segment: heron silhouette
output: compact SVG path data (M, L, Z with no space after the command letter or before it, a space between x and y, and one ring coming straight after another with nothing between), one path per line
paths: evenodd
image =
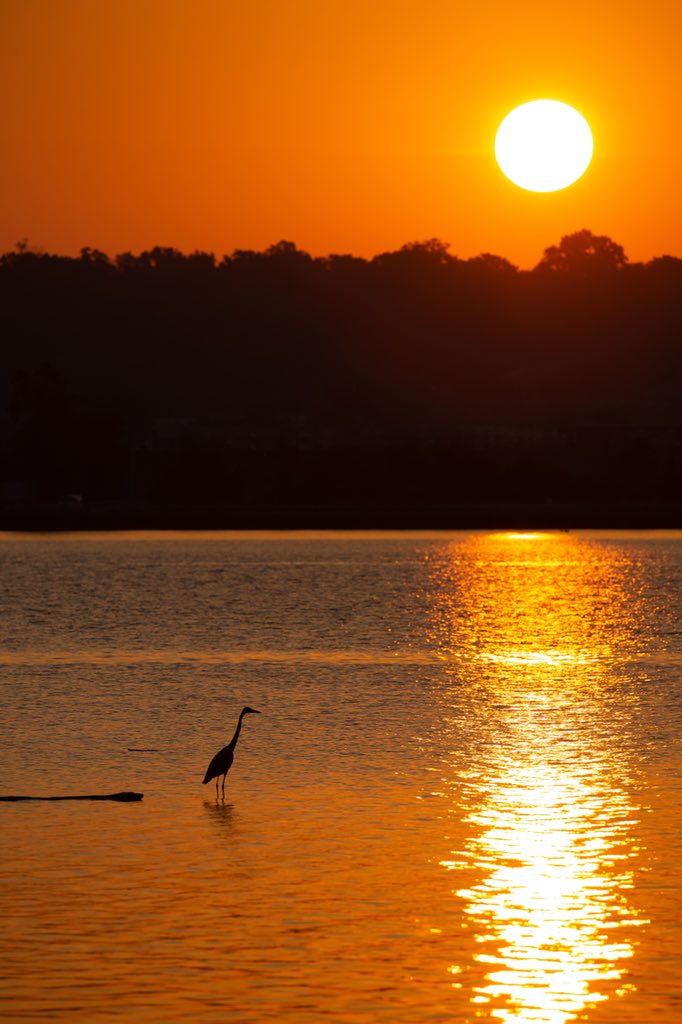
M205 785L214 778L216 779L216 798L218 794L218 782L222 775L222 793L224 797L226 776L233 762L235 749L240 733L243 719L246 714L260 714L260 712L247 706L241 710L235 732L230 743L215 754L208 767L203 781Z

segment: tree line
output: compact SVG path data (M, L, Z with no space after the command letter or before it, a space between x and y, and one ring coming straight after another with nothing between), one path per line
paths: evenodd
M681 328L682 260L669 256L634 264L614 240L582 229L546 249L536 267L524 272L496 254L461 260L439 239L411 243L369 259L339 254L316 259L285 240L261 252L238 250L223 258L165 248L113 256L85 247L77 258L34 251L23 243L0 257L0 307L3 321L5 371L0 389L0 473L5 501L27 498L47 500L71 491L91 499L157 503L255 503L537 501L678 501L682 497Z

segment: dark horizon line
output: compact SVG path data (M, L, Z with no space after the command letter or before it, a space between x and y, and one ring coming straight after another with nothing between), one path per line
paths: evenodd
M133 252L130 248L112 255L96 247L83 245L76 255L50 251L39 246L29 244L28 238L18 241L13 249L0 253L0 264L6 264L19 257L31 257L69 261L107 264L117 270L124 259L141 260L145 257L165 257L185 260L200 259L212 262L215 269L240 259L285 256L295 256L313 263L324 264L339 260L348 260L369 265L399 254L421 254L437 259L444 264L460 264L495 263L499 268L523 274L542 269L548 254L561 249L573 240L581 239L596 243L592 254L598 255L601 249L615 247L620 258L613 263L614 269L650 266L661 262L682 264L682 257L665 252L646 260L630 261L623 248L606 235L596 235L589 229L583 228L562 236L558 245L546 247L540 260L530 268L523 268L511 262L507 257L486 250L469 257L461 257L450 251L451 244L436 237L406 242L396 249L382 251L368 257L346 252L330 252L325 255L313 256L290 240L282 239L262 249L237 248L219 255L212 251L203 249L183 250L171 245L156 245Z

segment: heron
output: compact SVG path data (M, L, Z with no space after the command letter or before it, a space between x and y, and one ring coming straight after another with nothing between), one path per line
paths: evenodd
M219 751L212 759L207 769L203 782L204 785L214 778L216 779L216 798L218 794L218 782L222 775L222 794L224 798L225 782L226 776L233 762L236 745L239 737L243 719L246 714L261 714L258 711L247 706L241 710L235 732L230 743Z

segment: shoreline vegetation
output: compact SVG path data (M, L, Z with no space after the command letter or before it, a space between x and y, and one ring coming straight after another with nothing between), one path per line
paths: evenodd
M239 250L224 258L161 247L112 257L87 247L71 258L37 251L23 243L0 257L0 307L3 311L4 373L0 382L0 528L8 530L116 529L495 528L673 528L682 526L682 259L664 255L645 263L631 263L618 243L583 228L548 247L533 270L520 270L492 253L461 260L440 239L413 242L369 260L341 254L316 259L285 240L261 252Z
M661 531L682 529L682 504L630 503L566 503L556 504L508 503L500 502L486 504L436 505L320 505L203 506L199 505L125 506L103 502L77 506L46 503L0 507L0 532L41 534L52 533L150 531L283 531L375 531L541 530L558 531L583 530L608 530Z

